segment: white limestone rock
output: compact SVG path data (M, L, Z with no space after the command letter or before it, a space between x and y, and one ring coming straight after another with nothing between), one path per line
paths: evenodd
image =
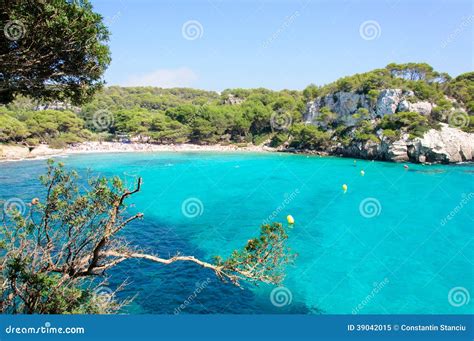
M387 154L388 159L389 159L396 162L404 162L409 160L408 151L408 147L406 141L402 140L398 140L400 141L396 141L391 144L389 144Z
M376 105L376 114L381 117L395 113L400 102L402 99L403 90L399 89L386 89L381 91L378 97Z
M351 116L360 108L365 108L370 110L369 101L366 95L360 94L353 92L336 92L336 93L328 95L308 103L306 113L304 117L305 122L317 125L322 125L317 119L322 108L326 106L330 110L338 115L337 119L349 126L353 125L357 121Z
M417 112L425 116L429 116L430 115L433 108L433 106L430 102L424 101L419 101L421 102L409 103L409 110L407 111L416 112Z
M410 111L410 103L405 99L401 101L400 101L398 105L397 110L399 112L406 112Z
M474 134L466 133L459 129L450 127L446 124L442 124L441 130L430 129L422 138L416 138L413 143L415 148L418 161L420 161L420 156L424 156L428 162L434 162L451 163L467 161L474 161Z

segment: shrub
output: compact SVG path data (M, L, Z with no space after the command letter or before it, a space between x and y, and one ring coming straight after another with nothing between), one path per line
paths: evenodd
M266 133L268 134L254 135L252 138L252 140L253 144L258 145L259 145L270 139L274 135L271 133Z
M289 146L301 149L315 149L324 148L330 145L330 133L323 131L312 125L296 124L291 128L290 132L293 137L293 139Z
M384 129L383 132L383 136L387 138L392 141L398 139L399 137L399 133L397 131L390 129Z
M10 142L17 141L21 140L25 138L29 135L28 129L24 123L9 115L0 112L0 142Z
M280 146L287 141L288 141L288 134L282 133L276 133L272 138L270 144L271 147L278 147Z
M426 117L416 112L400 112L392 115L388 115L384 116L379 126L379 127L383 129L387 129L399 131L400 130L404 130L410 134L417 137L421 137L432 127Z

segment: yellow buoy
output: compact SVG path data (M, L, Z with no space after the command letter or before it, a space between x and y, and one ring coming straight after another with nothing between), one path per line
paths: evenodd
M287 218L288 225L289 224L294 224L294 219L292 215L288 215Z
M361 176L364 176L365 174L364 170L361 170L360 172Z
M345 183L344 185L343 183L342 188L345 194L347 191L348 187Z

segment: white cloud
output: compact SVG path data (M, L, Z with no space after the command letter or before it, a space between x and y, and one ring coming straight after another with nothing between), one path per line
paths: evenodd
M198 78L197 74L189 68L185 67L173 69L159 69L152 72L140 75L134 75L129 78L126 82L125 86L152 86L165 88L178 87L188 87L192 85Z

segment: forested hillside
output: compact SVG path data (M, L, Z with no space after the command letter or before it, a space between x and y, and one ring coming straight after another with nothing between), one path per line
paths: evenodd
M139 141L157 143L182 143L187 142L199 144L232 143L242 144L247 143L260 144L268 140L273 147L285 144L296 148L313 149L323 149L336 142L347 144L354 140L377 140L376 131L383 129L386 136L395 138L403 130L415 136L421 136L430 128L437 128L439 122L445 122L471 132L474 128L474 72L466 73L453 79L445 73L436 72L427 64L408 63L404 64L389 64L386 68L342 78L324 86L310 85L302 91L273 91L265 89L228 89L221 93L184 88L165 89L149 87L107 87L93 97L92 101L79 108L62 103L38 103L26 97L19 97L13 102L0 108L0 142L33 145L44 143L59 147L72 143L88 140L111 140L124 136ZM414 93L410 101L427 101L433 105L433 111L428 115L408 111L400 112L374 120L362 106L353 116L355 122L350 127L337 119L337 114L325 107L321 109L318 119L324 122L318 126L305 124L303 120L309 101L342 92L365 94L375 102L383 89L400 89ZM460 125L449 118L454 114L461 115L465 122Z

